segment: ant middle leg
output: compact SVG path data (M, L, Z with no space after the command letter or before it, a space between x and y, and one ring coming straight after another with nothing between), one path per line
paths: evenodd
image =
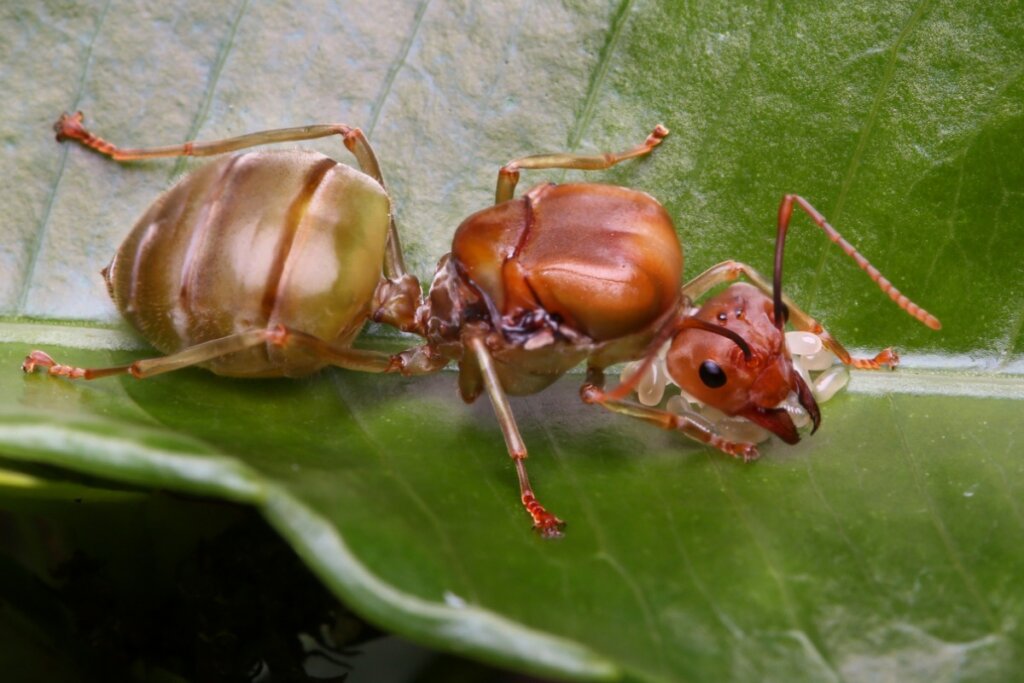
M464 337L466 346L478 364L482 380L501 428L509 455L515 463L520 489L520 496L522 504L533 520L533 527L543 538L559 538L566 523L551 513L537 500L526 472L525 463L528 454L504 390L502 386L485 341L482 336L470 334Z

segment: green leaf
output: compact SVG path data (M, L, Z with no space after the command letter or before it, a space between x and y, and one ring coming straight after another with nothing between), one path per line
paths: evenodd
M226 498L256 505L338 595L376 623L425 643L533 671L584 678L624 675L637 680L1006 680L1019 662L1024 478L1019 458L1024 340L1024 203L1020 156L1024 140L1024 15L1014 3L776 3L763 8L711 2L525 3L261 4L244 1L200 7L174 1L151 6L57 2L0 8L2 170L8 189L0 239L0 451L7 459L42 463L131 484ZM944 321L942 332L928 331L900 312L802 216L787 248L786 289L847 345L868 349L895 344L907 351L908 371L853 379L852 392L827 405L820 433L791 448L774 443L756 465L737 464L679 438L580 405L572 378L513 405L531 452L530 469L541 499L570 523L567 538L552 544L533 537L516 497L515 478L488 405L458 403L451 372L412 381L330 372L306 380L240 382L192 370L141 382L121 378L81 384L21 375L16 368L27 349L42 345L66 362L105 366L147 354L119 320L97 273L153 197L196 162L153 161L122 167L82 148L54 143L48 127L62 110L83 109L97 134L126 145L160 145L314 122L345 121L365 129L385 169L410 264L425 282L463 217L491 202L496 170L510 158L542 151L594 152L633 146L659 121L673 132L650 158L586 177L641 188L661 199L677 222L691 275L727 257L770 271L776 203L785 191L804 195L897 286ZM582 173L524 173L523 186ZM327 140L308 145L348 160L341 143Z
M541 497L571 524L564 540L548 543L531 534L515 494L515 478L486 405L463 407L452 401L453 376L403 380L332 372L308 380L245 382L187 370L141 383L127 379L78 385L37 375L9 383L0 415L0 453L127 481L256 504L337 594L375 622L430 644L540 671L593 676L619 668L643 680L694 678L858 679L865 671L908 672L923 670L968 678L1006 671L1017 655L1024 518L1019 511L1024 469L1013 451L1021 430L1006 428L1020 410L1021 383L1012 386L1017 400L902 394L852 394L827 405L823 432L793 448L771 447L763 462L746 466L624 419L613 419L579 403L569 382L514 406L534 455L529 464ZM106 365L113 354L65 350L68 362ZM4 343L0 362L12 368L23 348ZM890 382L889 390L914 386L905 375Z

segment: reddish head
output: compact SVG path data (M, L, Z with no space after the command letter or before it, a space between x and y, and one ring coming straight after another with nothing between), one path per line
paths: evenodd
M728 415L740 415L770 430L789 444L800 440L795 426L786 409L777 407L793 392L810 415L816 429L820 420L820 413L808 387L793 367L783 332L775 323L773 300L751 285L739 282L707 301L693 317L734 333L746 343L747 351L730 336L699 328L684 328L674 336L666 360L668 374L688 394Z

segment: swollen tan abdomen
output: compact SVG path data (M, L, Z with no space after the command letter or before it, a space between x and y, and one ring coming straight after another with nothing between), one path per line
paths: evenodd
M379 277L389 217L389 201L380 185L367 176L313 151L250 152L214 161L190 174L160 197L137 223L113 260L108 274L112 295L121 312L152 344L165 353L249 329L280 323L332 341L338 334L354 335ZM269 358L263 346L209 364L212 371L229 375L305 374L305 368L281 366L303 359ZM374 267L352 267L369 261Z

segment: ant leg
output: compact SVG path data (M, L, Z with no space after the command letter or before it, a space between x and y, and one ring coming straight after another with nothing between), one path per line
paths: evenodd
M842 363L861 369L880 369L884 366L895 367L899 361L898 354L891 348L884 349L873 358L853 357L819 322L803 310L784 293L781 298L789 313L789 320L796 329L812 333L821 337L824 345L837 356ZM683 295L694 300L719 284L731 282L743 277L769 297L773 295L773 286L764 276L750 266L741 262L730 260L713 266L683 285Z
M268 144L314 139L335 135L340 135L363 172L375 179L386 189L378 162L371 146L361 130L341 123L313 125L262 131L224 139L205 142L192 141L177 145L142 148L122 148L91 133L83 126L84 115L80 111L73 114L64 113L54 126L57 141L74 140L86 147L108 156L116 161L123 161L182 156L210 156ZM396 227L392 216L389 232L384 271L387 278L399 280L407 276Z
M43 351L35 350L28 355L22 365L23 372L31 373L37 368L46 368L49 375L89 380L120 374L130 374L137 379L141 379L190 366L200 364L230 353L242 351L266 342L268 330L256 329L198 344L166 356L136 361L126 365L103 368L84 368L64 365L56 362L53 358Z
M466 335L465 343L475 358L481 371L483 381L503 434L509 455L514 461L519 481L522 503L534 521L533 528L543 537L552 538L561 536L564 522L546 510L537 500L530 484L525 467L525 460L528 454L506 396L499 379L491 357L483 338L477 335Z
M394 217L394 207L392 207L384 264L384 273L387 279L394 282L396 286L408 291L413 287L417 293L417 307L422 294L420 284L416 278L408 274ZM377 180L387 192L387 188L377 158L368 140L359 128L348 128L346 125L347 131L343 133L343 140L345 145L355 157L362 171Z
M346 147L369 147L360 131L345 124L322 124L262 131L229 138L205 142L192 141L177 145L140 148L122 148L91 133L83 125L84 116L81 111L74 114L64 113L54 126L57 141L74 140L117 161L123 161L182 156L210 156L267 144L320 138L335 135L352 138L351 142L346 141ZM366 161L380 175L371 151L368 159L361 158L363 149L358 154L353 151L361 165ZM367 175L373 175L372 170L367 170Z
M496 204L512 199L519 177L519 169L548 169L553 168L587 170L597 170L606 169L625 160L649 154L669 133L668 129L659 123L642 144L623 152L594 155L582 155L563 153L534 155L512 160L499 170L496 191Z
M681 431L690 438L713 447L731 456L740 457L745 461L755 460L760 456L755 444L730 441L719 435L708 421L699 415L679 414L622 400L612 399L603 391L604 379L603 369L588 368L587 379L580 389L581 400L588 404L597 404L611 411L639 419L664 429Z
M194 345L167 356L141 360L126 365L103 368L84 368L60 364L43 351L35 350L28 355L22 365L23 372L30 373L37 368L45 368L49 375L88 380L128 373L138 380L196 365L201 365L223 356L264 344L270 344L280 348L303 347L327 363L352 370L375 373L394 372L406 374L423 374L443 367L436 358L414 350L394 355L333 345L317 337L279 325L271 328L254 329Z

